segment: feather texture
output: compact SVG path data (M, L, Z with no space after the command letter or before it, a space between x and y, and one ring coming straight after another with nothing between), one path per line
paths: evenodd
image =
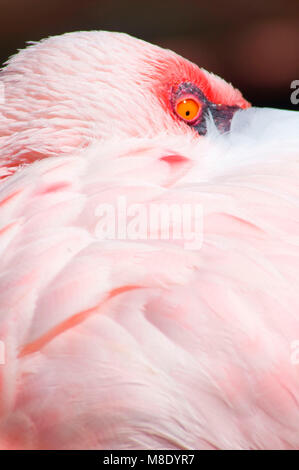
M0 186L0 336L5 345L6 361L0 368L0 448L32 449L136 449L276 449L299 448L299 382L298 367L291 362L291 343L299 338L299 299L297 286L299 275L299 121L297 113L254 108L238 112L233 119L230 134L220 135L211 120L206 138L197 137L185 124L166 118L158 130L140 106L135 135L121 126L130 126L130 117L110 136L105 123L84 147L93 126L76 101L73 105L71 120L63 125L68 137L61 137L55 111L56 94L64 92L47 71L48 86L52 94L43 95L43 83L33 85L41 90L37 101L45 100L43 117L19 98L9 96L1 120L12 120L9 109L15 108L15 124L9 123L7 135L2 124L3 145L1 151L3 173L14 166L14 173L3 180ZM203 236L201 249L185 249L184 240L144 239L102 239L97 232L97 207L102 204L116 205L119 198L124 196L129 204L140 204L147 209L152 204L199 204L203 209ZM17 74L34 74L31 58L56 54L55 46L76 48L78 55L73 57L78 74L89 81L84 101L95 85L87 74L92 55L87 53L85 40L101 35L116 55L117 41L123 41L130 50L133 39L95 32L50 39L17 55L4 70L4 82ZM168 52L136 41L136 49L151 51L162 59L177 57ZM59 64L52 74L71 75L74 64L64 63L58 54ZM20 158L28 135L34 159ZM43 129L35 126L35 119L43 119ZM129 91L124 87L122 100L128 100ZM147 118L149 122L147 132L141 136ZM129 52L128 71L134 62ZM157 110L157 123L162 117L162 111ZM114 101L120 96L116 89Z

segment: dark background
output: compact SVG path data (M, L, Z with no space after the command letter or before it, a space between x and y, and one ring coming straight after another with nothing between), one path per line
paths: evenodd
M290 103L290 83L299 77L299 0L153 0L149 1L133 0L0 0L0 63L5 62L8 57L24 46L26 42L69 31L101 29L126 32L143 39L172 49L190 59L206 69L218 74L241 89L245 97L255 105L299 109Z

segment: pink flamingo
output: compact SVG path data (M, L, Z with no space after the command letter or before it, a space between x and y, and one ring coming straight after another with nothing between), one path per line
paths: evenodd
M0 329L2 359L0 367L0 448L7 449L283 449L299 447L299 379L297 362L299 334L299 120L296 112L251 108L238 91L217 76L208 73L174 53L119 33L81 32L50 38L27 48L9 60L0 75L4 95L0 108ZM140 229L140 218L127 218L131 233L107 233L108 218L102 226L104 208L117 208L122 197L132 214L132 207L149 210L150 204L203 208L198 214L202 239L190 246L190 232L171 238L179 221L175 216L169 222L170 237L163 237L162 227Z

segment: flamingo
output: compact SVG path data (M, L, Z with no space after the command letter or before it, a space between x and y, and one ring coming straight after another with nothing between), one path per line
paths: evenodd
M299 378L297 357L299 346L299 121L297 112L251 107L238 90L228 83L170 51L120 33L91 31L71 33L46 39L25 48L7 62L0 75L3 98L0 105L0 330L2 358L0 365L0 449L290 449L299 448ZM174 205L187 210L192 226L178 237L182 212L169 218L166 236L162 228L149 226L148 212L154 203L157 207ZM130 215L119 221L120 202ZM196 216L193 207L201 208Z

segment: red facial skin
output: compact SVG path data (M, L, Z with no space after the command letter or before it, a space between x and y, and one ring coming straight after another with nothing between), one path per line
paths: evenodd
M160 102L169 109L171 106L171 95L176 92L181 84L185 82L190 82L200 89L208 101L217 104L231 106L237 106L241 109L249 108L251 105L248 101L244 99L240 91L236 89L230 84L219 77L199 68L194 64L185 59L175 54L171 54L167 62L165 62L165 57L156 65L156 80Z

